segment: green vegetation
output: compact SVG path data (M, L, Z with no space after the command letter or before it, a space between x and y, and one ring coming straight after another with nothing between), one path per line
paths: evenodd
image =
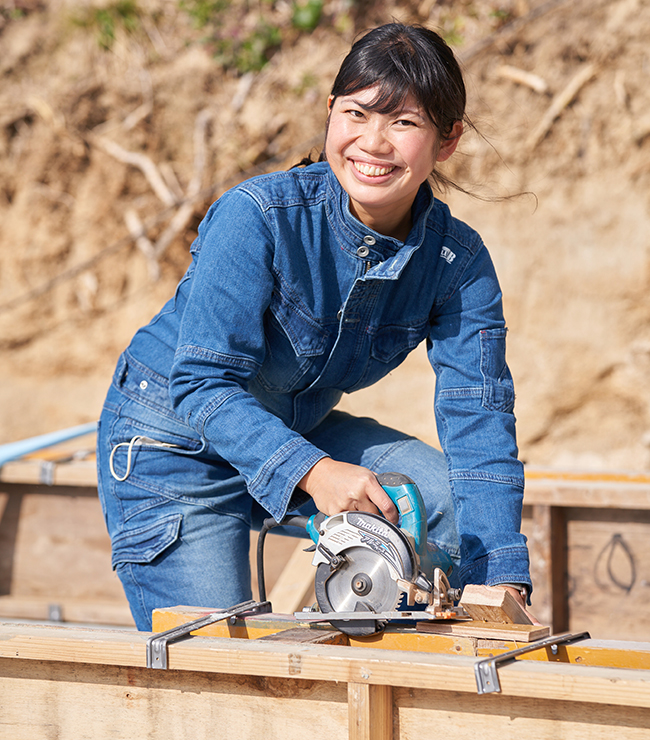
M225 36L212 39L215 59L226 68L234 68L241 74L262 69L282 43L282 34L279 28L268 24L260 20L252 30L241 36Z
M88 7L78 11L71 17L73 24L82 28L92 30L96 33L98 45L102 48L108 50L113 46L119 28L131 34L140 28L140 11L135 0L113 0L115 1L102 7Z
M322 15L323 5L323 0L310 0L305 4L293 3L292 25L301 31L310 32L314 30L319 23Z
M323 0L292 0L290 19L276 8L273 0L259 0L255 3L244 0L179 0L178 8L188 14L196 28L206 30L203 42L212 52L213 56L224 68L234 70L240 74L262 69L281 46L283 42L295 40L297 34L310 33L321 23L323 15Z

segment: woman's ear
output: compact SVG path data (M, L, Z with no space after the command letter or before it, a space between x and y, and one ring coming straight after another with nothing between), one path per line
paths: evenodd
M455 151L463 131L463 125L462 121L456 121L453 125L449 136L441 140L440 148L437 155L436 160L440 162L447 160Z
M328 114L331 113L336 96L332 95L331 94L328 98L327 102Z

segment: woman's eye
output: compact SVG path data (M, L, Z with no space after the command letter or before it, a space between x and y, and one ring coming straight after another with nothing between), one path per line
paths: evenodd
M362 118L363 116L363 112L356 109L351 109L346 112L353 118Z
M409 126L414 126L418 125L413 121L408 119L401 119L396 122L400 126L408 127Z

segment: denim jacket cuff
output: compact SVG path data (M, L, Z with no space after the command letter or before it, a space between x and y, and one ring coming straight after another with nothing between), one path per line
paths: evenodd
M525 546L521 546L498 549L475 561L461 565L460 576L463 586L469 584L496 585L504 583L516 583L527 585L532 593L532 584L529 572L529 559L528 550Z
M249 492L278 522L286 515L288 508L295 508L296 502L292 498L299 482L316 463L328 455L301 437L297 437L288 442L278 449L271 459L265 464L254 480L249 483Z

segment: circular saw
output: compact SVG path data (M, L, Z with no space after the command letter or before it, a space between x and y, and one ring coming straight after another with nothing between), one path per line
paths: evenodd
M306 525L313 542L314 557L312 563L316 566L315 593L320 612L301 612L295 616L301 621L329 621L334 626L349 635L368 635L382 630L389 621L408 619L444 619L459 616L453 602L460 597L460 592L450 587L447 577L451 569L451 560L448 555L427 543L426 513L420 493L412 480L402 474L386 473L377 477L379 482L398 508L401 518L401 526L396 526L380 516L364 512L346 512L327 517L321 514L311 518ZM411 612L407 608L416 604L426 605L424 611Z

